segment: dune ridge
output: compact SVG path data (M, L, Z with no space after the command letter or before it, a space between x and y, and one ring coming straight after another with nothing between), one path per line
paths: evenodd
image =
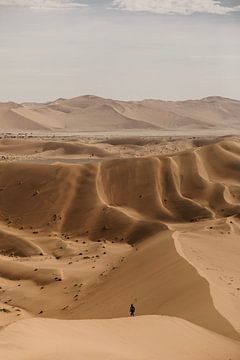
M0 124L2 131L56 131L93 131L131 129L189 129L231 129L239 130L240 101L218 97L210 97L198 100L174 101L149 100L137 101L124 101L100 98L100 97L87 95L78 97L71 99L58 99L54 101L46 103L33 103L17 104L12 102L6 103L0 103Z
M166 360L173 360L176 356L180 360L211 360L228 359L237 360L240 355L239 343L177 318L154 316L144 316L133 319L127 319L83 321L66 321L35 319L21 321L10 326L0 333L0 352L5 360L12 360L16 358L16 351L20 360L51 358L51 360L63 360L69 357L73 360L81 358L95 359L124 360L134 359L151 360L162 357Z
M111 237L116 236L120 228L126 227L134 218L146 222L157 222L164 228L163 222L194 221L234 215L240 212L239 199L239 159L234 150L240 147L238 142L223 140L216 144L208 145L192 151L187 151L168 156L150 157L135 159L115 159L97 163L78 165L55 164L47 165L1 162L0 194L2 206L0 218L3 222L7 216L12 226L30 226L40 229L48 229L51 223L52 230L79 232L89 232L90 238L98 239L103 231ZM107 226L110 218L112 223L109 229L102 230L101 226ZM122 187L123 177L128 186ZM113 221L116 216L119 227ZM125 215L130 209L131 216ZM228 152L223 148L228 144ZM124 236L123 230L118 237ZM33 215L28 215L34 209ZM55 191L52 193L52 185Z
M240 223L240 184L239 169L240 144L238 137L202 142L196 139L183 150L153 156L147 151L148 156L119 158L102 143L87 144L75 141L21 140L2 140L0 144L1 155L14 154L19 156L18 161L10 161L4 157L0 163L0 307L6 311L0 315L0 322L4 324L31 317L62 319L63 333L70 325L65 320L77 319L75 331L79 332L84 323L81 319L94 319L85 324L98 324L97 319L124 318L132 301L136 306L138 315L159 315L156 326L161 332L164 327L178 325L194 338L198 338L194 329L198 329L206 338L211 332L217 344L212 353L206 352L204 359L219 359L218 344L223 343L229 357L238 360L240 324L238 320L240 312L239 297L240 282L238 267ZM36 331L42 336L42 326L52 326L54 319L40 323L38 319L18 322L2 332L3 342L9 331L23 327L24 334L27 326L36 326ZM25 161L25 154L50 157L60 150L63 154L61 162L43 163ZM74 163L72 156L87 157L94 151L95 159L86 163ZM1 353L12 357L10 350L5 346ZM177 318L175 325L169 320L162 315ZM143 321L150 324L154 317L143 317ZM119 319L119 326L125 328L125 319ZM197 358L197 346L191 359ZM140 146L144 148L150 145L143 141ZM19 337L20 352L24 353ZM166 359L171 357L166 351Z

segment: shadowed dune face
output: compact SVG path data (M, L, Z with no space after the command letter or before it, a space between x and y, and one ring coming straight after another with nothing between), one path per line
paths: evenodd
M188 227L198 232L199 227L218 222L222 224L228 219L230 226L223 230L235 235L239 229L240 199L240 146L238 140L226 139L169 155L119 159L107 159L109 154L103 147L94 144L94 150L98 157L107 157L102 161L84 164L72 164L56 163L51 165L32 163L0 161L0 276L2 283L0 290L0 302L10 309L18 308L27 310L30 315L70 319L124 317L128 309L128 304L134 302L137 306L138 314L161 314L179 317L216 332L237 339L238 334L229 321L216 309L214 297L211 293L207 276L202 277L189 260L182 257L176 249L172 234L176 228L184 233ZM82 152L94 151L83 144L36 141L28 142L17 142L2 143L0 149L7 147L7 152L32 153L38 150L42 153L62 148L65 154L81 156ZM32 297L26 298L27 291Z
M12 163L0 163L0 195L1 207L0 220L15 227L31 227L43 230L49 230L87 234L93 239L104 237L111 238L115 236L129 240L138 241L130 236L137 225L144 229L153 228L157 231L166 228L163 223L184 221L188 222L234 215L239 213L239 143L225 141L203 147L193 151L188 151L170 156L154 157L134 159L111 160L100 163L80 165L66 165L62 164L48 165Z
M80 166L74 165L47 165L1 164L0 172L1 176L0 185L1 189L0 193L1 205L1 220L12 226L19 227L25 227L39 230L50 231L68 232L84 236L86 235L95 240L102 238L112 239L118 236L120 241L122 237L130 239L137 225L145 232L145 236L154 229L158 231L166 227L162 224L152 224L151 220L148 221L140 217L129 216L128 212L111 205L103 199L100 188L98 174L101 171L99 165L84 165Z
M129 303L134 300L138 310L138 314L161 314L173 316L185 319L208 329L239 340L239 335L233 328L231 324L218 313L214 306L209 290L209 286L207 281L198 275L197 271L177 253L171 234L167 232L153 237L144 244L140 251L133 253L126 261L124 266L117 271L102 284L96 286L87 296L83 298L78 311L81 318L111 318L110 314L115 313L117 317L124 317L126 302Z

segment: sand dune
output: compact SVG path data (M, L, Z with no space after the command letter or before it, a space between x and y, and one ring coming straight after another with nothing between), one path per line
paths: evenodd
M48 157L60 156L65 155L71 156L89 155L99 157L106 157L110 155L105 150L93 145L89 144L84 144L71 142L49 141L41 141L22 140L4 139L0 141L0 153L4 155L40 155Z
M240 307L239 297L240 293L239 268L239 257L240 253L239 240L239 222L235 217L226 219L220 219L208 224L198 224L196 229L182 231L174 235L176 243L181 255L191 264L195 267L200 274L208 281L212 298L215 306L218 311L234 325L238 332L240 331L239 311ZM228 259L227 263L225 259Z
M111 239L115 236L131 239L129 227L138 222L147 228L148 223L160 224L164 228L161 222L194 221L232 215L240 212L238 200L239 194L238 188L239 182L239 162L235 149L239 147L239 142L225 140L215 144L206 146L193 151L188 151L167 156L112 160L79 166L61 164L47 165L1 162L0 167L1 171L0 192L2 212L0 218L6 222L10 222L11 226L26 226L45 230L49 229L66 232L70 231L73 233L80 232L83 236L88 230L90 237L97 239L103 234ZM227 141L229 148L233 147L233 152L224 150ZM127 188L122 186L123 179L128 184ZM215 161L207 161L214 157ZM100 230L106 225L106 230ZM127 215L130 209L131 215Z
M29 103L22 104L8 103L0 103L0 126L3 131L32 131L36 130L55 131L99 131L129 129L213 129L240 129L239 121L240 111L240 101L217 97L211 97L198 100L179 101L175 102L171 101L152 100L134 101L124 101L105 99L94 96L82 96L71 99L59 99L55 101L43 104Z
M49 130L49 127L36 122L30 118L20 114L21 111L20 110L22 106L12 102L8 102L10 103L0 103L0 127L2 132L11 131L16 131L20 130L23 131L30 130L28 131L41 130ZM18 113L19 110L20 112Z
M240 255L239 241L240 227L240 182L239 169L240 143L238 138L223 138L202 144L200 140L192 138L180 152L174 141L164 143L168 150L164 155L152 155L148 148L153 143L142 139L137 145L132 138L128 145L100 142L45 140L1 140L0 153L3 157L0 166L0 323L4 325L19 320L23 320L3 330L0 337L2 357L12 359L15 351L19 349L19 358L31 359L32 349L26 346L22 336L29 337L28 327L42 338L46 351L52 354L46 338L64 336L68 345L72 334L77 334L86 343L93 326L100 329L96 334L96 350L94 355L87 346L85 350L73 340L71 353L68 346L63 344L58 356L84 356L86 350L90 354L88 358L106 358L107 354L113 359L138 359L140 353L148 359L164 356L170 359L180 346L182 359L226 359L238 359L240 348L239 342L240 321L240 284L238 260ZM131 336L135 330L140 325L138 343L153 326L162 337L168 337L166 329L175 333L173 348L164 340L160 347L157 339L148 355L132 346ZM139 150L134 149L124 158L117 158L118 151L109 151L109 147L128 146L140 146L142 156L136 158L131 155ZM162 315L158 317L96 321L96 319L124 318L128 313L128 305L133 302L136 306L138 315ZM119 355L102 347L103 337L108 335L113 330L117 338L111 338ZM98 161L79 164L73 162L67 163L66 159L87 157L93 154ZM37 160L41 157L58 157L60 153L63 160L44 165ZM193 345L187 356L184 352L189 338L193 339ZM63 321L29 319L29 317L57 318ZM6 345L6 340L13 337L16 348ZM200 344L210 342L199 356ZM18 156L17 162L8 160L9 155ZM155 140L155 152L162 145ZM25 162L29 155L33 158L33 162ZM46 356L39 349L39 358ZM130 340L119 340L123 335ZM49 333L43 330L47 325ZM126 344L126 353L122 341Z
M90 360L100 359L119 360L132 360L136 359L149 360L161 359L168 360L176 359L183 360L212 360L227 359L238 360L240 356L240 348L237 342L211 332L185 321L174 318L154 316L146 316L133 319L101 320L71 321L43 320L37 319L21 321L10 326L0 333L0 354L6 360L15 360L17 355L18 360L38 360L42 359L61 360L68 358L72 360L86 358Z

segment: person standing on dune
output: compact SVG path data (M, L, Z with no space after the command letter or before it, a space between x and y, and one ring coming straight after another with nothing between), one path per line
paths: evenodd
M135 316L135 308L133 304L131 304L130 307L130 316L133 317Z

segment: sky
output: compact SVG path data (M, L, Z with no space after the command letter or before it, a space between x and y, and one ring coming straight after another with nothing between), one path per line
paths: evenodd
M0 101L49 101L60 97L69 98L87 94L91 94L116 99L135 100L150 98L169 100L195 99L210 96L221 96L240 99L240 0L64 0L0 0Z

